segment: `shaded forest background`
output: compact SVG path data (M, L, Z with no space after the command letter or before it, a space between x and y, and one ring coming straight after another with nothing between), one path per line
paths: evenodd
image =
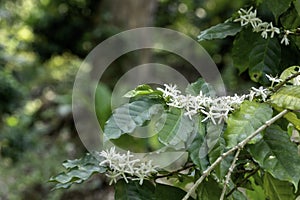
M0 200L18 200L25 199L36 200L45 199L49 200L70 199L107 199L112 198L112 190L104 176L95 176L86 184L75 186L68 190L51 191L53 185L47 182L51 176L56 174L62 170L61 163L67 159L74 159L83 155L85 150L74 128L71 110L71 99L73 82L78 68L85 57L97 44L111 36L125 30L137 27L152 26L169 28L186 34L196 39L201 30L224 21L247 2L236 0L128 0L121 1L113 0L102 0L98 1L88 0L8 0L0 2ZM111 113L110 102L111 92L117 80L133 66L153 61L171 66L186 76L190 81L194 81L198 78L189 64L179 57L166 52L153 52L149 50L140 50L122 56L113 63L101 78L96 97L96 110L103 116L98 120L102 127ZM232 38L201 43L217 64L221 72L229 93L245 90L251 84L247 74L238 75L237 70L233 68L229 50L232 44Z

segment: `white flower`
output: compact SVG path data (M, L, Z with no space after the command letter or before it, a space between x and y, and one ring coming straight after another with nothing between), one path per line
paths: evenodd
M239 16L239 18L235 19L234 22L239 22L240 20L241 26L245 26L250 23L252 27L256 27L258 24L262 22L259 18L256 17L257 13L257 11L255 10L252 12L253 7L250 7L249 10L240 9L238 12Z
M269 32L271 32L271 36L269 37L273 38L274 37L274 33L275 33L279 34L280 32L279 28L273 26L272 22L270 22L266 31Z
M278 83L282 82L282 80L278 78L277 79L277 75L276 77L272 77L271 75L266 74L266 76L269 80L270 82L271 80L271 87L273 87L274 83Z
M289 45L289 39L287 38L287 34L285 34L282 39L281 42L282 45L284 43L286 46Z
M262 38L267 39L268 35L267 30L263 30L261 34Z
M120 154L115 152L115 146L110 149L105 151L103 150L99 155L106 159L99 164L99 165L104 166L109 166L108 173L105 175L111 179L109 184L116 183L118 179L123 178L128 184L128 178L132 179L133 180L140 180L140 184L142 184L144 179L149 177L152 174L158 172L154 169L159 166L156 166L152 165L152 161L142 161L139 159L132 159L135 157L128 150L126 154ZM133 178L136 177L138 178Z
M250 100L254 99L253 98L253 94L254 95L257 97L261 97L263 101L266 101L267 96L270 94L270 91L262 86L261 85L258 89L254 87L251 88L250 95ZM252 90L252 94L251 92Z
M169 97L175 97L181 93L177 88L177 86L176 85L172 85L164 84L165 89L158 88L156 89L162 92L163 92L163 96L164 98Z
M256 25L258 26L253 27L253 32L261 32L266 30L269 24L266 22L262 22L258 24Z

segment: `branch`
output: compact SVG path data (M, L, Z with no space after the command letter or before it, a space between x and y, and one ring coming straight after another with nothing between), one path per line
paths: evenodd
M285 80L281 82L277 85L276 84L276 88L275 86L272 91L275 93L276 92L282 87L289 81L295 78L300 75L300 72L296 72L298 73L295 73L286 78Z
M191 168L195 166L194 164L190 164L192 165L187 165L177 170L167 173L168 174L160 175L155 177L155 180L158 179L167 177L172 176L175 174L176 174L187 169Z
M190 189L187 193L182 200L187 200L195 190L210 173L223 159L232 153L239 149L241 149L252 139L262 131L268 127L276 121L289 112L287 111L289 110L285 109L275 116L269 120L265 122L265 124L260 127L249 136L232 148L218 157L212 165L204 171L202 175L195 183Z
M226 176L226 178L222 192L220 199L221 200L223 200L225 196L227 186L229 183L231 175L236 165L237 159L238 161L238 157L240 153L240 150L242 149L238 149L233 160L231 165Z

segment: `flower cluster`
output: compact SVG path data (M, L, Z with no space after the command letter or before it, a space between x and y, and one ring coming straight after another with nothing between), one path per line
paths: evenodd
M274 26L273 26L272 22L268 23L267 22L263 22L260 18L257 17L257 10L252 11L253 9L253 7L251 7L247 10L241 9L238 11L239 17L233 21L236 22L240 22L241 24L241 26L245 26L249 24L252 26L254 32L261 32L261 36L266 39L268 38L270 32L270 37L273 38L275 34L280 34L280 29ZM283 42L285 45L289 45L289 40L287 36L292 33L291 31L287 30L285 32L284 30L284 35L281 41L281 45Z
M121 154L116 152L114 147L113 147L108 150L104 151L104 149L100 154L101 158L102 157L106 159L100 163L100 166L105 166L109 168L108 173L105 175L112 179L111 180L109 184L116 183L118 179L123 178L128 184L128 179L135 180L139 180L139 184L141 185L143 184L143 180L151 176L153 174L158 172L154 169L158 167L159 166L156 166L152 165L152 160L147 161L143 161L139 159L135 159L133 158L134 156L129 151L125 154Z
M163 92L163 96L167 101L167 105L181 109L185 109L185 115L191 118L198 113L203 113L205 117L202 121L211 120L215 124L220 124L223 120L227 118L229 113L239 107L241 103L246 99L246 95L238 96L239 95L231 96L226 96L213 98L209 96L204 95L202 91L200 91L199 95L195 96L189 95L191 94L186 95L182 95L180 90L179 92L176 85L169 85L165 84L165 89L157 88L159 90Z

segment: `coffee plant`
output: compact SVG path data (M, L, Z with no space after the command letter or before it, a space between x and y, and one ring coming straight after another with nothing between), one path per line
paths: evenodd
M258 87L249 88L248 93L229 96L218 96L211 85L201 78L188 86L184 92L172 83L156 88L146 85L141 85L124 95L130 101L115 109L104 128L104 138L113 144L101 152L92 152L80 159L68 160L62 164L67 170L53 177L49 181L56 183L54 189L67 188L76 183L81 183L94 174L104 173L115 188L115 200L132 199L174 200L179 199L236 199L240 200L253 199L287 199L300 199L300 135L300 68L299 64L300 50L300 1L286 0L259 0L254 5L242 8L224 22L201 32L197 39L201 41L234 37L232 52L233 65L242 73L248 73L251 80L257 83ZM177 163L176 168L162 166L154 157L169 152L183 152L184 156ZM145 139L134 139L134 133L142 127L147 127L152 134ZM150 153L140 156L132 152L139 150L131 146L140 146L141 142ZM269 12L273 14L271 20L264 15ZM119 149L131 149L126 152Z

